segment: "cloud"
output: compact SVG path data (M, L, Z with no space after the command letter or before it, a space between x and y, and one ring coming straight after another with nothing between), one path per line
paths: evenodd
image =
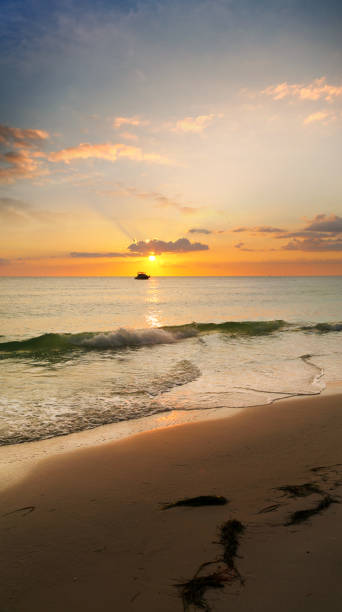
M293 232L284 232L273 237L279 240L291 239L288 243L279 248L280 250L295 251L314 251L318 252L331 251L342 251L342 218L334 214L328 215L322 214L318 214L303 228Z
M0 124L0 143L6 145L19 143L18 144L23 147L30 147L38 144L47 139L49 135L47 131L36 129L24 129L13 127L7 126L3 124Z
M112 258L133 257L137 257L140 255L133 253L128 253L122 252L124 253L116 252L72 252L68 255L73 258Z
M285 232L286 230L280 228L269 226L257 226L253 227L239 227L232 230L233 233L247 232L254 233L268 233L272 234L274 233L276 234Z
M149 121L145 120L143 120L138 116L128 117L124 117L120 116L115 118L113 122L113 126L115 129L119 129L123 126L127 126L128 125L136 127L140 126L144 126L149 124Z
M324 238L314 237L312 238L294 239L290 242L282 247L283 250L298 251L314 251L318 252L331 251L342 251L342 238L337 238L333 239L329 238Z
M213 233L212 231L204 228L192 228L188 230L188 233L192 233L192 234L196 233L199 234L203 234L208 235Z
M286 82L283 82L277 85L267 87L267 88L261 91L261 94L268 95L274 100L281 100L287 98L296 98L303 101L303 100L316 101L324 98L328 102L332 102L337 98L342 96L342 85L331 85L326 82L326 77L321 77L308 84L290 84Z
M109 143L99 144L82 143L77 146L71 147L47 154L41 153L39 155L46 158L51 162L63 162L67 164L74 160L95 158L115 162L120 158L126 158L135 161L140 161L167 165L171 164L170 160L158 154L152 153L145 153L138 147L133 146L120 143L113 144Z
M333 215L318 214L311 220L307 226L300 230L292 232L287 232L282 235L276 236L275 239L300 238L326 238L328 233L332 236L342 233L342 217L332 214Z
M0 266L2 265L6 265L10 263L10 260L4 258L0 258Z
M226 230L211 230L204 228L192 228L188 230L188 233L194 234L198 233L199 234L203 234L207 235L212 234L221 234L225 233Z
M307 125L311 123L314 123L323 121L329 118L333 118L330 113L323 111L318 111L316 112L311 114L307 116L304 120L304 124Z
M128 246L128 248L131 252L138 253L145 255L150 253L161 254L165 252L170 253L183 253L208 250L210 246L200 243L191 243L187 238L182 238L173 242L171 241L167 242L155 239L148 241L138 241Z
M282 240L290 238L312 237L321 237L321 232L316 232L303 229L303 230L296 231L292 232L286 232L280 235L277 235L273 237L278 240Z
M281 233L285 231L284 229L270 226L259 226L252 228L253 233L254 232L261 233Z
M11 183L18 179L22 179L33 178L40 175L49 173L46 169L43 169L39 163L25 148L21 150L11 151L4 153L0 153L0 161L2 164L0 167L0 182L7 183Z
M43 169L36 158L37 154L33 149L39 145L49 137L48 133L42 130L34 129L23 129L0 124L0 145L2 149L0 153L0 182L7 183L11 183L18 179L32 178L39 175L47 173L47 170ZM4 147L9 147L13 150L4 150Z
M244 242L238 242L233 246L241 251L248 252L265 252L266 249L254 249L246 247ZM270 251L274 251L276 249L267 249Z
M195 207L184 204L174 199L168 197L159 192L152 191L148 192L141 191L133 187L123 185L122 183L117 183L117 190L103 192L109 194L118 194L131 197L136 197L143 200L152 201L156 207L165 208L170 207L174 208L183 214L190 215L195 213L200 209Z
M221 114L211 114L207 115L201 115L193 117L189 116L177 121L175 125L171 127L171 131L183 133L200 133L204 131L212 122L216 118L221 118L224 116Z
M319 214L314 218L310 224L306 227L306 231L312 231L328 233L342 233L342 217L333 214L329 216L323 214Z

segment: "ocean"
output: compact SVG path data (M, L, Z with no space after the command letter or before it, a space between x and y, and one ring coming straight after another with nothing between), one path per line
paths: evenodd
M0 444L5 445L47 438L173 410L191 411L215 408L241 408L269 403L281 398L321 393L328 382L342 381L342 316L341 311L342 277L158 277L143 281L122 277L70 278L0 278Z

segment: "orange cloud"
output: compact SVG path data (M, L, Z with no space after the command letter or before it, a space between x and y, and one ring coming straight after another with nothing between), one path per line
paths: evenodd
M342 96L342 86L329 85L326 81L326 77L321 77L306 85L302 84L288 84L287 82L283 82L277 85L268 87L260 92L269 96L274 100L279 100L290 97L305 100L316 101L320 99L324 99L329 102L331 102L338 97Z
M47 131L36 129L24 129L12 127L0 124L0 143L7 145L9 144L18 143L23 147L29 147L35 145L40 142L47 139L49 135Z
M219 114L210 114L208 115L201 115L194 117L186 117L183 119L177 121L175 126L171 130L177 132L190 133L199 133L203 132L215 118L222 118L223 115Z
M327 112L323 111L319 111L309 115L305 118L304 123L306 125L311 123L320 122L330 118L334 118Z
M99 144L82 143L76 146L71 147L47 154L41 153L39 155L46 158L51 162L60 162L69 163L74 160L81 159L86 159L93 158L107 160L115 163L119 158L127 158L136 161L141 161L160 164L171 164L170 160L163 156L153 153L144 153L140 148L120 143L113 144L109 143Z
M0 167L0 182L11 183L18 179L32 178L41 174L47 173L47 171L42 169L39 164L26 149L15 151L11 151L0 155L0 162L4 162L4 166Z
M0 182L11 183L18 179L31 178L48 172L41 168L39 163L35 158L38 154L31 150L50 136L47 131L36 129L23 129L0 124L0 144L2 148L6 147L10 147L15 150L12 150L0 153L0 161L2 164L0 168Z
M119 129L124 125L128 125L137 127L140 126L148 125L150 121L144 120L143 120L138 116L128 117L124 117L120 116L122 117L116 117L113 122L113 126L115 129Z

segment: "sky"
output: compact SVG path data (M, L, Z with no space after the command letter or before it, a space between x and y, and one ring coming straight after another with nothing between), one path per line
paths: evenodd
M2 92L0 99L0 276L70 276L133 275L142 270L152 275L342 275L342 174L341 169L342 103L342 5L341 1L293 0L95 0L2 0L0 11L1 34L0 57Z

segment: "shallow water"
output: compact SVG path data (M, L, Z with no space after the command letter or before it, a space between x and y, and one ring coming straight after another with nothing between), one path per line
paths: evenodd
M152 278L147 281L113 277L106 278L0 278L0 414L0 442L6 444L44 438L165 411L226 407L236 408L267 403L283 397L319 393L327 382L342 380L341 277L291 278L187 278Z

